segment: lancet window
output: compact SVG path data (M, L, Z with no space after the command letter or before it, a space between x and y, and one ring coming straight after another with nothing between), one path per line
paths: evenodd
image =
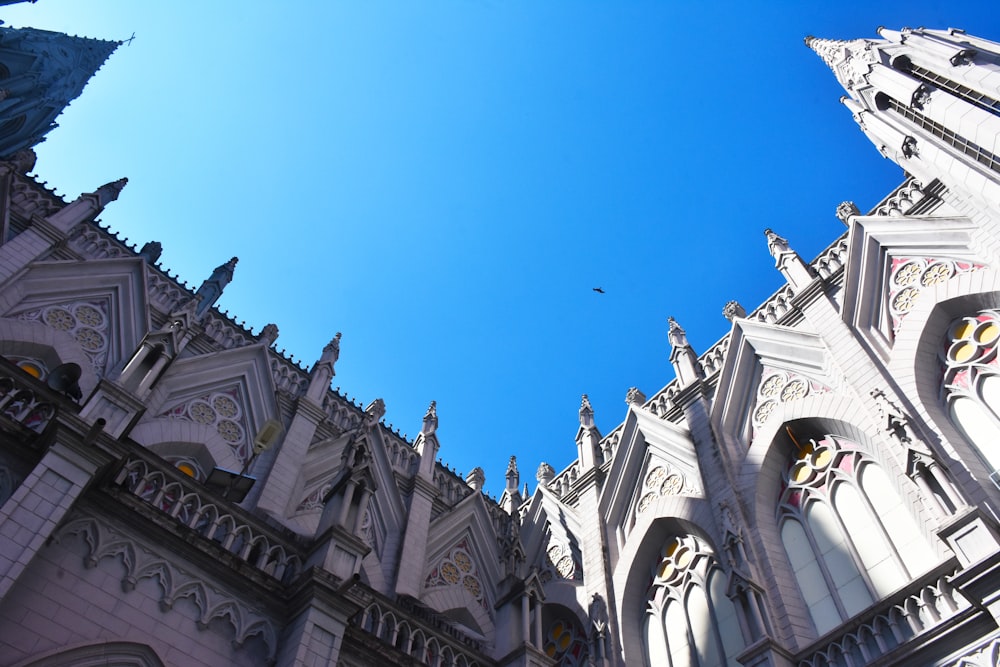
M961 317L951 323L942 352L944 371L942 388L943 398L952 420L961 430L988 466L996 482L1000 476L1000 391L1000 367L997 360L997 344L1000 339L1000 310L982 310L973 316Z
M735 607L726 594L726 577L709 546L698 538L687 533L667 538L651 577L644 620L644 632L647 666L652 667L715 667L721 665L739 666L734 657L743 650L744 645Z
M852 441L828 434L820 440L799 443L792 437L798 449L784 472L777 511L780 536L802 595L818 634L822 635L903 586L915 576L929 569L935 561L933 552L886 473Z

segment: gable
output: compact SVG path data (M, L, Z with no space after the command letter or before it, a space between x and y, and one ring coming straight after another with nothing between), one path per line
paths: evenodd
M820 335L806 330L742 319L735 321L730 345L712 406L711 420L723 438L722 446L737 448L736 455L741 456L757 431L783 406L828 391L837 384L828 351Z
M241 465L246 463L252 455L252 442L263 423L279 415L265 349L257 345L176 360L167 370L149 400L150 409L140 422L163 420L197 425L217 434L228 449L228 456L213 451L217 461L234 456Z
M94 373L99 377L109 375L130 356L149 327L146 308L145 269L141 259L118 259L84 263L74 262L45 262L31 265L23 279L0 292L0 313L11 319L37 323L71 338L86 357Z
M970 219L959 217L909 217L857 216L852 219L848 243L848 253L843 294L842 317L871 342L874 349L887 358L902 322L915 306L923 293L963 274L982 269L988 265L975 254L972 238L976 226Z

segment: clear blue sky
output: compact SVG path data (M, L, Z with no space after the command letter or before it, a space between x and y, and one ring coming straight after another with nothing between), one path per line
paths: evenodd
M700 354L729 330L720 310L732 298L751 310L781 285L761 232L771 226L808 260L844 231L833 210L845 198L867 210L903 179L899 168L879 156L838 101L842 92L821 60L802 44L804 35L838 38L876 37L876 26L956 27L1000 41L1000 15L994 2L676 2L556 0L137 2L133 0L43 0L0 10L6 24L135 41L118 49L38 150L37 174L69 199L125 175L131 182L102 220L134 243L163 242L162 264L195 287L233 254L241 260L219 304L257 333L269 321L280 327L278 346L310 366L335 331L344 332L335 385L364 404L380 396L387 404L386 420L413 437L430 400L439 402L441 458L463 474L480 464L492 495L501 491L508 456L515 454L531 489L540 460L561 470L573 460L580 394L588 393L605 434L625 417L625 391L635 385L650 396L672 379L666 317L675 316Z

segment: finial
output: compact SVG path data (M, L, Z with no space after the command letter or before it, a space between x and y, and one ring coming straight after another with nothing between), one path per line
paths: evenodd
M724 305L723 314L727 320L732 321L737 318L746 318L746 311L738 301L732 300Z
M555 478L555 472L551 465L543 461L539 466L536 473L536 479L540 484L547 485Z
M584 427L592 427L594 424L594 411L590 402L587 394L582 394L581 405L579 412L579 417L580 425Z
M196 293L198 300L197 315L201 315L214 305L222 293L224 288L233 278L235 266L238 261L238 257L233 257L226 263L217 267L210 276L198 289Z
M777 259L780 254L790 250L787 240L776 233L771 229L768 228L763 231L767 238L768 248L771 255Z
M684 330L673 317L668 316L668 327L669 325L668 335L672 348L690 347Z
M469 487L476 491L480 491L483 489L485 482L485 473L482 468L477 466L470 471L466 477L466 482Z
M342 336L341 332L337 332L327 345L323 349L323 360L336 361L339 359L340 345L340 341Z
M432 400L423 418L423 426L420 432L425 435L430 435L436 432L438 424L438 418L436 410L436 401Z
M264 326L257 339L267 347L271 347L278 337L279 333L278 327L273 323L269 323Z
M17 173L25 174L31 171L35 166L37 159L36 153L30 148L25 148L14 153L8 160L12 165Z
M143 245L138 254L147 264L155 265L162 253L162 244L157 241L150 241Z
M106 184L100 187L96 192L103 206L117 199L128 182L128 178L122 178Z
M366 420L369 425L375 425L383 418L386 412L385 401L381 398L377 398L365 408Z
M627 390L625 402L629 405L640 405L640 406L646 402L646 395L636 387L632 387Z
M846 226L849 225L849 221L850 217L860 215L860 211L853 201L844 201L837 206L836 213L837 218Z

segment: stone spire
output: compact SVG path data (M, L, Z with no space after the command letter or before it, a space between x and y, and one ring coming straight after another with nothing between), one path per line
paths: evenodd
M48 132L57 127L55 120L67 105L81 94L88 81L120 43L116 42L76 37L56 32L26 28L17 29L0 27L0 45L9 56L5 58L7 75L0 85L3 89L0 99L0 123L15 128L0 139L0 156L7 156L40 142Z
M316 363L311 372L310 383L305 395L316 403L321 405L325 393L330 387L330 383L335 374L335 364L339 357L341 333L337 332L328 344L324 347L320 358Z
M698 362L697 356L688 341L685 330L681 327L673 317L668 317L669 330L668 335L672 348L670 359L681 387L684 387L704 377L703 371Z
M421 434L427 435L431 435L435 433L438 426L438 418L436 410L436 401L432 400L423 418Z
M587 395L583 393L581 401L581 406L579 410L579 418L580 426L585 428L594 427L594 411Z
M509 463L505 475L507 492L512 495L518 494L519 480L519 474L515 456L510 456Z
M770 254L775 260L775 265L783 275L790 286L794 289L798 289L811 282L813 275L812 271L795 251L790 248L787 240L769 228L764 230Z
M105 184L92 193L81 194L77 199L48 218L51 223L62 231L67 232L78 224L93 221L107 205L117 199L128 181L127 177Z
M224 288L231 282L238 259L237 257L232 257L228 262L217 267L210 276L198 289L195 296L198 301L196 315L200 317L214 305L222 294Z

